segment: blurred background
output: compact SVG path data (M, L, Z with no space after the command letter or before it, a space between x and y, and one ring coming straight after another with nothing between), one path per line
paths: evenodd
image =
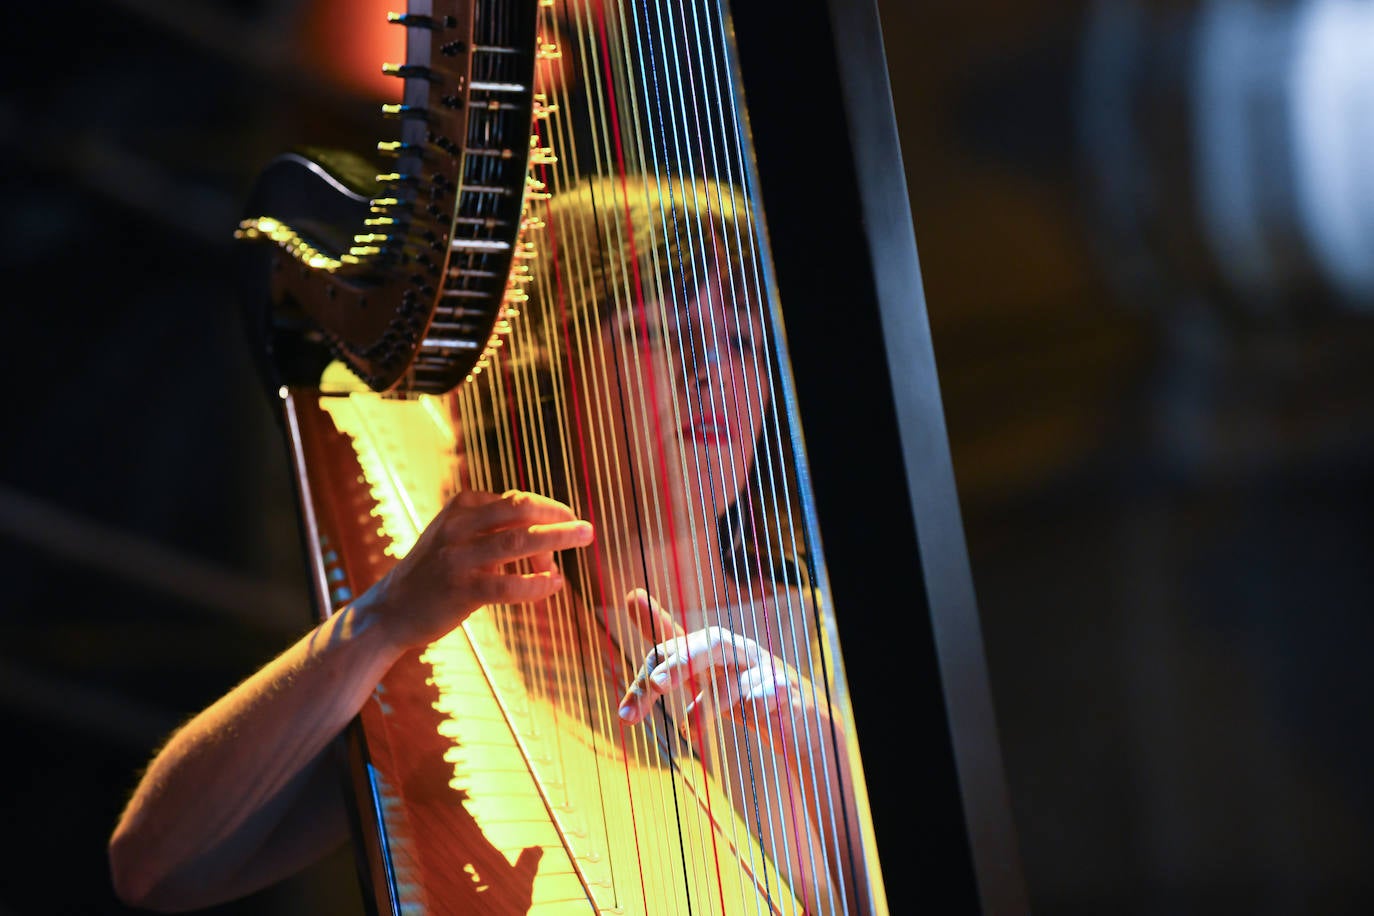
M1374 621L1374 4L1363 0L1015 0L879 2L944 400L1014 814L1032 909L1039 914L1350 914L1374 912L1374 693L1367 676ZM0 677L5 822L12 833L0 914L122 914L109 888L103 844L142 764L171 728L267 660L310 621L284 449L239 326L230 270L231 234L247 187L268 158L298 141L366 150L395 131L378 109L394 90L374 74L400 54L384 0L75 0L56 11L25 3L6 10L6 78L0 102L8 391L0 466L0 558L4 576ZM345 852L295 879L216 913L358 913L352 858Z

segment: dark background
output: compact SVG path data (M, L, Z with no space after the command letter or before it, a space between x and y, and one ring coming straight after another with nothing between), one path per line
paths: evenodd
M1268 29L1236 33L1237 111L1213 110L1189 81L1208 3L925 2L880 4L927 299L1015 821L1032 909L1039 914L1339 914L1374 912L1369 664L1374 433L1374 295L1344 287L1298 216L1294 113L1282 105L1284 75L1296 66L1289 26L1313 4L1266 3ZM54 11L27 4L6 10L0 126L7 389L0 483L4 589L0 667L4 808L11 849L0 886L0 915L122 913L108 886L103 843L143 762L171 728L265 661L310 622L284 450L238 324L229 257L243 193L265 160L298 140L364 150L395 132L365 88L338 80L314 47L391 9L370 0L328 4L275 0L79 0ZM1209 172L1198 147L1210 117L1239 119L1238 154L1255 157L1263 280L1237 269L1233 246L1207 229ZM355 912L357 890L348 853L221 913ZM1374 195L1356 205L1370 226Z

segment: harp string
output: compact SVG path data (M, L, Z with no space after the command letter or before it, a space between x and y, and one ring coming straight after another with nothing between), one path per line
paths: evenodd
M721 497L716 485L720 484L720 490L736 491L737 482L719 480L725 469L718 467L712 469L709 452L706 457L706 469L702 468L701 456L693 451L693 459L698 491L708 497L711 510L709 517L714 519L721 511ZM671 139L675 155L668 158L666 172L670 180L669 191L669 203L674 209L679 205L670 198L676 191L670 181L675 177L673 165L677 163L676 171L685 175L690 174L695 175L696 169L692 168L690 163L686 166L682 165L683 146L677 120L663 118L662 94L658 90L653 95L657 104L655 110L666 143L669 135L665 122L672 125ZM683 385L696 395L696 411L701 415L700 388L692 385L693 379L687 376L685 366L689 365L684 347L684 339L692 353L691 360L699 360L697 337L692 328L693 316L690 307L680 309L685 312L688 328L688 333L676 337L680 361L684 368ZM720 581L724 564L710 564L710 599L707 606L713 609L716 617L715 623L734 630L733 621L720 619L720 607L729 607L732 603L724 593L729 591L729 583ZM676 248L679 253L685 251L695 257L697 251L701 250L703 259L707 260L710 267L731 266L728 259L720 258L718 251L711 255L705 254L705 246L700 244L702 219L696 220L697 238L685 246L679 239ZM757 810L758 787L754 780L754 771L752 767L747 771L737 771L733 774L738 785L733 791L751 800L750 804ZM673 71L668 74L668 83L676 87L677 105L676 110L685 111L687 107L683 103L683 96L680 59L676 52L676 44L670 44L665 40L665 49L672 48ZM685 286L680 291L674 284L672 304L675 311L680 310L677 294L683 295L683 305L695 300L700 307L699 290L695 291ZM693 195L699 218L701 213L696 195L696 182L683 180L682 193ZM660 34L669 35L675 34L672 26L665 27L662 7L655 12ZM692 740L691 731L695 725L689 718L684 724ZM650 31L652 27L648 20L648 8L644 7L646 31ZM717 302L720 307L727 308L723 294ZM713 222L708 212L705 218L705 225L712 226ZM674 222L673 228L674 233L680 233L683 229ZM727 794L732 793L732 782L726 781ZM737 419L732 423L737 431L742 426ZM684 269L680 271L684 278L692 274ZM737 759L748 759L748 755L742 755L736 752ZM738 590L736 586L734 598L739 601ZM751 858L755 851L751 845L749 851ZM691 148L687 146L687 155L690 160ZM713 682L709 688L714 692L716 686ZM729 470L732 477L735 470L732 466ZM757 814L754 819L757 832ZM702 757L707 754L703 746ZM657 67L650 71L657 74ZM703 273L707 276L713 276L708 272ZM706 326L706 322L701 322L702 327ZM730 685L726 685L728 694ZM671 7L668 12L671 18ZM659 85L655 82L656 91ZM717 272L716 279L720 278Z
M700 313L709 300L710 288L703 280L697 288L682 286L681 293L683 298L680 304L675 297L670 302L674 311L683 313L687 327L686 333L672 335L678 344L682 365L700 366L696 373L711 371L712 359L702 353L720 353L722 348L719 340L706 341L692 324L698 315L694 314L692 306ZM722 267L731 267L730 259L722 256L718 247L719 237L714 231L715 218L696 196L700 193L695 179L686 184L681 193L693 196L692 209L698 216L696 230L690 244L678 244L677 251L686 252L701 262L702 276L717 283L717 290L721 290ZM731 463L718 462L713 469L708 451L704 473L701 464L701 456L694 452L698 480L704 479L710 483L708 487L699 487L698 491L709 498L712 518L721 514L722 503L726 499L719 494L739 492L738 474L740 469ZM723 563L715 562L710 565L711 600L707 604L719 618L720 609L743 604L739 595L738 577L721 582ZM715 418L729 418L730 405L713 404L703 411L700 398L702 385L694 384L699 380L684 373L683 384L695 398L695 405L689 404L689 411L695 410L698 415L707 414ZM723 384L717 381L705 387L708 392L723 401L732 400L738 405L738 391L733 399L729 396L736 379L732 374ZM752 764L748 771L748 783L744 780L746 770L736 771L740 782L740 792L747 793L756 809L759 804L757 795L758 787L753 778L754 770ZM712 336L719 337L720 330L716 323L701 316L697 326L708 330ZM720 293L715 305L730 311L728 297ZM740 629L733 620L718 621L732 631ZM687 111L688 107L682 104L681 82L678 82L679 111ZM732 423L736 430L747 429L749 425L736 420ZM684 341L691 352L690 358L682 358ZM692 271L682 270L682 276L692 276ZM735 593L722 598L722 590ZM710 232L709 236L702 232L703 224ZM660 319L665 323L672 323L672 318ZM690 65L687 80L692 81ZM675 225L675 231L682 232L682 227ZM687 226L687 232L692 235L692 226ZM765 806L768 787L765 783ZM670 195L677 191L670 186ZM678 146L680 156L682 147ZM691 723L685 722L689 729ZM671 204L676 209L677 203Z
M729 67L716 52L721 49L720 43L702 39L703 27L700 6L692 5L690 10L697 40L696 47L706 49L707 53L697 64L696 71L702 76L692 80L708 87L713 96L713 111L728 115L730 119L722 133L722 143L716 143L714 118L702 118L694 96L691 111L700 147L704 139L703 159L709 154L714 174L725 174L727 183L733 186L743 188L745 184L741 159L733 161L729 156L731 145L724 141L733 135L735 139L735 150L740 148L741 136L735 116L733 93L729 97L729 105L721 96L721 74L729 74ZM754 638L766 647L770 654L795 662L814 686L815 680L810 663L810 637L799 639L798 629L805 627L806 620L801 608L794 606L795 594L789 589L775 588L760 601L761 615L754 618ZM789 704L775 710L775 717L788 716L792 742L782 745L782 769L786 779L786 804L794 807L802 803L798 797L807 787L793 784L794 772L802 779L809 778L812 795L819 797L820 784L813 759L808 774L793 766L793 761L801 758L799 743L803 733ZM776 514L779 506L788 506L787 502L779 501L777 491L765 486L762 492L768 497L775 514L772 523L762 526L764 543L760 543L760 524L749 524L746 531L753 542L752 559L765 565L766 570L746 570L746 574L761 576L765 582L776 583L782 581L774 562L778 546L772 542L772 536L780 521ZM819 881L816 849L794 833L790 838L795 842L799 868L809 869L809 877L814 887ZM769 378L769 403L774 403L770 373L764 376L759 373L760 350L765 357L771 350L765 345L750 352L754 378L762 396L762 379ZM750 487L736 488L731 492L738 492L743 503L740 515L754 522L758 510L754 503L754 489ZM748 302L748 286L742 283L731 283L731 289L744 290L748 317L752 320L756 310L762 326L762 296ZM834 828L833 798L827 797L818 807L822 817L828 816L830 830ZM765 431L761 427L759 438L765 462L771 459ZM742 416L743 412L738 403L738 393L732 386L730 390L736 417ZM727 261L733 280L741 279L733 276L736 264L758 262L752 259L746 262L733 257ZM736 318L736 334L740 336L739 310L732 310L729 314ZM776 630L770 619L775 616L785 625ZM775 642L775 631L779 639L784 639L789 643L785 648ZM713 232L711 240L713 250L719 241ZM688 57L689 75L691 79L693 60ZM717 158L717 150L722 151L723 166ZM760 640L757 632L760 626L765 638ZM742 242L737 235L733 241L739 246ZM784 844L789 838L788 833L783 832ZM747 377L745 397L749 398ZM746 236L752 246L752 233ZM805 852L806 862L800 861ZM711 332L717 332L713 323ZM719 199L717 205L724 206Z
M574 360L574 351L579 350L577 359L583 363L583 375L574 377L586 378L586 355L591 347L575 348L572 343L572 334L567 314L567 300L562 285L562 276L561 265L564 259L559 257L557 250L561 232L557 219L550 214L545 221L549 243L553 253L551 260L553 279L557 288L556 297L560 314L560 322L564 347L563 359L569 361ZM574 385L570 391L573 409L572 414L576 421L583 467L592 468L604 464L600 456L605 452L605 439L604 435L590 442L596 459L589 462L586 451L588 437L583 433L584 425L582 421L582 399ZM630 826L635 841L636 855L642 858L644 845L641 841L640 832L640 818L632 815ZM594 593L605 594L604 582L606 575L598 553L595 558L596 579ZM582 511L601 529L597 512L592 510L593 501L590 492L584 491L583 497L585 501ZM569 162L576 166L576 159L566 154L559 156L559 162L565 170ZM634 749L634 757L644 758L643 737L638 735L640 747ZM660 816L648 818L648 824L665 824L669 820ZM590 339L584 336L589 330L578 323L579 338ZM605 710L612 708L612 704L604 699L599 708ZM617 657L613 651L608 653L614 667ZM626 737L622 729L621 733L622 749L626 747ZM607 648L613 650L612 640L607 632ZM566 97L559 102L566 111L568 107ZM549 333L547 340L556 341L561 338ZM623 506L617 506L615 511L623 517ZM611 464L618 469L619 463L613 455ZM571 155L575 157L575 147L568 143ZM574 313L580 315L584 313L582 308L575 308ZM595 406L601 406L598 399L590 399ZM593 469L589 475L606 474ZM559 365L559 357L554 355L554 364ZM598 427L604 431L605 423L597 423ZM627 752L625 759L628 766L630 756ZM656 844L662 844L663 838L659 837ZM640 868L642 885L644 869ZM618 492L620 488L613 488L611 492ZM632 798L632 807L636 802ZM561 402L561 397L554 400ZM604 376L604 365L601 369ZM565 179L564 186L569 183Z
M540 123L558 160L536 168L554 195L587 187L606 219L564 222L545 199L530 203L543 220L541 268L532 280L549 309L521 311L508 345L457 399L471 450L492 459L464 463L469 485L488 489L515 486L565 496L600 532L632 532L639 541L637 556L591 550L578 555L572 575L591 602L560 596L534 633L522 608L502 612L505 637L542 647L524 659L528 683L550 690L552 709L574 709L597 724L592 734L616 736L627 767L675 753L672 742L659 749L641 728L619 728L606 678L572 670L536 671L551 658L584 659L577 637L590 632L588 613L622 603L629 586L642 582L690 630L709 622L744 634L815 681L806 615L773 558L799 555L783 463L785 435L776 412L772 357L750 210L721 187L744 188L743 149L731 91L721 103L723 50L702 34L723 26L668 4L639 4L636 16L596 1L566 4L580 78L588 122L581 137L569 118ZM774 753L754 744L750 731L682 720L701 767L726 743L747 766L719 771L724 804L754 809L749 824L770 846L762 851L797 883L817 884L817 851L798 833L759 827L818 794L826 776L812 771L801 785L792 775L798 737L819 724L791 722L790 743ZM717 461L685 444L681 409L722 416L734 435L757 431L759 459L751 481L731 461ZM656 782L654 797L635 800L631 822L601 828L632 831L640 858L671 848L692 808ZM741 379L731 372L719 385L698 386L696 370L756 325L763 327ZM597 618L613 685L624 686L638 660L620 652L639 643L623 616ZM750 549L721 552L715 531L730 496L744 530L730 539ZM651 348L654 326L676 347L676 368L659 377ZM640 251L631 199L659 204ZM545 60L550 94L562 111L570 111L570 81L552 78L553 62ZM697 82L708 86L715 114L727 115L720 134L701 110ZM545 9L548 34L563 49L560 18ZM566 386L562 372L539 373L534 355L581 383ZM545 354L520 354L515 341L538 342ZM742 856L756 853L747 838L732 843ZM673 487L694 497L679 505L668 498ZM727 683L716 709L738 700ZM688 617L690 599L710 616ZM672 730L665 706L659 707L660 727ZM760 580L773 584L761 592L744 587ZM620 406L608 402L612 390L626 398ZM720 849L709 854L720 878ZM504 419L486 430L488 412ZM756 401L770 405L755 421ZM723 311L728 327L707 312Z
M676 178L673 163L687 159L686 165L678 165L676 171L691 177L691 181L683 180L681 193L692 196L692 204L687 210L698 214L695 236L688 244L676 243L675 251L685 251L701 262L707 282L700 283L698 289L685 286L674 292L683 296L682 302L662 297L658 300L662 309L666 305L686 316L687 332L673 335L683 370L682 384L699 415L724 416L735 430L747 430L749 424L738 422L743 413L739 407L739 392L735 390L736 380L732 375L722 385L711 385L707 390L721 401L709 405L709 411L702 411L701 388L687 369L688 365L702 365L698 372L711 370L712 361L706 354L721 352L720 325L704 314L712 289L708 284L713 283L717 297L712 306L734 317L738 326L739 311L730 308L731 302L725 293L725 288L734 289L735 254L721 254L721 240L710 207L714 204L718 211L724 211L717 184L717 201L702 201L697 179L698 174L720 173L720 168L702 169L705 155L698 155L698 162L692 162L692 154L701 154L701 138L706 137L714 148L713 132L709 129L702 130L697 97L683 92L683 85L694 85L702 65L695 66L691 54L679 55L675 49L681 44L701 55L702 41L686 43L665 43L665 58L672 57L673 65L671 77L664 81L644 80L651 87L651 107L658 116L662 136L669 137L664 121L676 126L671 135L676 154L666 158L665 172L669 178L669 205L676 209L677 203L672 201L672 195L680 191L671 182ZM710 519L723 514L724 504L731 500L724 494L739 493L741 468L732 463L717 462L712 469L709 452L703 469L701 457L692 451L697 492L709 493ZM710 607L716 612L716 623L732 630L740 629L733 619L720 620L720 607L729 611L743 603L738 583L745 578L738 574L738 556L732 554L729 562L736 567L735 574L720 580L726 564L718 562L709 565ZM697 128L698 146L696 151L688 144L682 144L683 131L676 128L677 120L664 118L665 108L691 114ZM664 7L656 10L661 33L673 34L671 20L672 8L668 6L669 26L664 28ZM665 84L676 88L677 106L662 102ZM757 787L744 782L745 773L736 771L741 782L740 791L756 797ZM650 29L648 5L643 6L645 30ZM689 717L683 724L691 741L692 722ZM674 318L662 313L660 323L673 324ZM646 72L657 77L658 69L650 64ZM691 272L684 269L679 274L685 277L691 276ZM651 59L649 55L641 55L642 64ZM683 78L683 60L686 60L686 78ZM681 227L671 224L675 232L683 231ZM636 36L642 35L636 22ZM671 402L676 406L680 402L676 397ZM700 542L694 534L694 542Z
M708 118L703 125L697 93L683 90L684 84L691 86L710 81L701 79L700 75L704 69L702 47L710 47L710 42L701 42L701 22L693 17L697 41L684 43L697 51L697 61L691 54L677 55L676 43L672 44L677 102L673 109L682 114L686 129L679 132L675 118L673 136L677 145L678 161L683 157L681 137L684 133L697 138L696 150L686 144L686 157L690 160L694 153L699 157L695 168L682 169L694 173L703 172L720 175L723 171L714 156L717 145L712 122ZM705 261L716 269L705 276L715 281L718 302L723 310L734 317L736 325L736 338L739 339L739 305L728 301L734 297L725 295L728 288L732 294L739 288L734 275L735 257L721 253L721 240L709 215L709 207L712 202L707 201L707 217L698 219L698 236L694 244L702 250ZM722 602L718 593L711 604L716 610L719 625L732 632L753 630L751 634L758 644L767 646L772 653L777 654L777 647L772 644L772 628L768 626L769 608L769 595L760 596L765 638L759 638L759 619L751 617L752 627L741 627L742 621L733 620L733 607L745 605L738 583L753 577L748 569L740 570L740 555L733 552L728 561L733 567L733 601ZM736 381L732 375L726 386L710 385L707 390L719 401L710 405L712 414L726 417L738 435L751 426L741 421L745 413L740 404L740 396L735 387ZM706 371L710 369L709 357L697 352L717 353L721 351L720 329L715 321L700 317L701 334L691 333L684 335L690 347L692 364L703 364ZM718 515L720 507L716 488L718 484L721 492L741 493L741 482L738 477L739 469L733 466L718 466L712 476L708 457L707 476L710 482L710 494L712 507ZM770 792L781 795L781 790L776 786L779 763L776 758L771 760L773 784L764 783L764 802L755 802L756 809L769 807L772 803L768 797ZM787 782L788 803L795 805L797 801L792 798L791 769L785 747L781 767ZM675 26L672 22L672 8L667 6L668 28L661 27L664 20L663 7L658 7L658 20L661 34L675 34ZM695 299L699 312L702 308L701 298L684 289L689 302ZM757 799L757 784L741 787ZM694 180L689 186L689 192L695 197L699 192ZM694 208L699 215L703 209L700 200L693 200ZM773 856L777 860L776 833L769 833L774 840ZM694 390L698 397L697 411L702 412L699 387ZM722 212L725 206L718 196L715 204ZM743 756L752 762L753 754L747 748ZM719 619L721 605L725 607L726 619ZM784 848L789 840L785 831L781 835ZM799 851L803 847L799 837L793 840ZM689 330L692 319L690 306L687 311ZM691 378L684 378L684 382L692 391ZM745 403L751 403L750 394L746 389ZM747 500L751 496L746 489L741 496ZM727 182L733 179L729 172L724 172ZM710 148L710 168L705 167ZM686 19L684 14L680 19L684 24L684 36ZM661 120L663 108L661 104L658 110ZM727 703L735 698L728 696L727 684ZM746 732L745 741L748 745L749 738ZM703 223L707 232L701 232ZM715 723L706 723L708 729ZM683 77L684 64L687 73ZM749 773L755 772L751 765ZM684 356L683 365L688 365Z
M604 20L602 20L602 41L601 45L603 49L603 66L606 59L610 57L609 53L605 51L606 45L604 38ZM641 298L636 304L636 309L643 322L643 307ZM632 280L632 289L641 290L644 288L642 282L636 282L637 277ZM635 265L639 262L632 252L631 259L631 264ZM624 147L618 143L615 148L620 152ZM714 574L711 579L714 586L716 583ZM680 586L675 590L680 594L682 590ZM614 96L610 96L612 103L614 105ZM619 134L616 134L616 140L620 139ZM639 367L639 371L642 375L642 367ZM657 403L657 398L654 398L654 402ZM661 447L658 451L662 453ZM663 300L660 297L660 304ZM623 174L623 165L621 170ZM715 602L718 606L719 602ZM614 108L611 112L614 113ZM651 383L654 380L650 379Z
M643 137L635 132L628 143L621 122L618 98L622 95L630 100L630 125L637 128L640 121L629 86L630 72L619 63L613 69L605 7L598 3L593 10L603 75L607 85L604 95L610 122L609 138L615 161L609 174L619 180L611 199L618 199L623 221L623 244L628 248L625 259L630 272L620 271L620 284L627 296L629 308L619 309L611 324L609 360L615 371L625 437L636 452L630 469L641 468L647 477L643 485L644 500L632 498L643 579L650 588L655 580L652 560L663 560L659 555L645 550L645 521L652 527L647 537L668 545L666 573L671 576L670 590L674 595L684 596L682 560L677 549L679 541L673 504L666 513L662 510L671 472L666 465L659 379L653 365L646 310L647 279L640 274L640 260L630 202L629 171L625 163L627 147L643 156ZM618 230L614 206L603 221L596 212L596 195L592 195L594 221L613 246ZM722 869L719 851L712 833L710 854L719 887ZM691 808L681 806L674 795L674 818L692 817ZM656 258L651 267L654 292L662 291ZM597 255L603 259L602 277L613 275L604 262L606 247L600 247ZM648 254L656 254L656 243L649 225ZM706 818L711 820L714 799L708 794ZM660 709L665 733L670 727L666 714ZM653 487L655 465L645 462L656 458L657 487ZM671 744L665 745L671 767L673 750ZM636 495L641 489L632 481L630 491ZM637 397L625 398L627 386ZM636 383L628 386L622 373ZM625 30L616 29L624 42ZM704 774L705 761L697 761ZM652 297L662 304L662 294ZM656 641L667 637L656 633ZM705 831L696 831L694 835L701 837Z
M831 678L825 653L819 651L821 628L819 603L812 597L810 615L800 604L800 594L785 588L791 654L810 685L811 713L801 730L793 719L793 748L800 756L799 742L805 738L830 751L818 764L812 756L808 779L832 847L844 862L835 869L836 893L842 904L859 886L849 815L838 775L839 739L834 728L821 723L820 710L831 708ZM799 526L794 516L794 498L785 473L778 474L780 456L786 453L778 409L767 411L760 434L760 465L763 470L763 491L771 495L771 517L762 527L765 543L762 550L758 542L760 525L749 526L755 545L754 556L762 557L768 566L767 581L781 582L774 563L776 557L789 556L809 562L812 552L800 550L795 537ZM723 146L727 159L734 153L731 183L742 189L747 188L745 141L739 114L733 70L721 43L706 43L714 52L709 60L716 78L707 81L716 95L715 110L728 117L726 138L734 141ZM751 207L744 207L743 219L733 222L737 245L749 248L747 289L753 290L762 325L769 327L759 268L761 263ZM768 392L768 404L780 403L772 364L773 348L767 345L754 353L754 376ZM745 489L746 511L753 515L752 491ZM725 22L723 3L716 0L717 22ZM811 861L814 881L816 868L814 847ZM815 575L807 575L808 588Z
M643 284L639 282L638 277L628 277L629 281L631 284L631 290L642 290ZM620 143L621 139L622 138L614 133L614 129L617 125L611 125L611 134L617 142L616 147L619 151L623 148ZM629 437L625 437L625 441L632 445L637 449L640 448L640 442L636 439ZM602 18L598 20L600 27L600 36L605 39L605 19ZM603 60L609 60L611 55L607 54L605 41L599 44L603 51ZM614 106L614 95L606 91L605 96L610 99L611 106ZM624 394L624 384L617 379L618 385L618 389ZM636 264L636 261L632 254L631 262L632 266ZM640 304L639 309L642 313L642 299L640 299ZM623 593L624 589L620 588L615 591ZM643 530L641 526L636 526L636 530ZM643 386L639 386L639 390L643 390ZM637 374L642 376L642 370ZM719 872L719 865L717 865L717 872ZM600 401L599 397L594 399ZM603 371L603 376L605 376L605 371ZM602 129L606 129L604 125Z

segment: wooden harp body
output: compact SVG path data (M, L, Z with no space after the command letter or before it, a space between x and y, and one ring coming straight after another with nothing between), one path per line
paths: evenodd
M942 900L942 911L1025 911L875 9L805 1L781 11L728 3L435 1L392 16L407 35L407 59L391 68L405 88L377 157L303 149L265 168L243 218L247 320L286 429L321 616L330 614L385 574L446 502L461 490L534 490L566 501L597 526L597 545L559 559L571 581L566 593L537 606L483 608L444 638L405 657L382 682L347 737L367 905L377 913L908 913ZM620 697L669 628L711 635L714 666L656 702L647 721L629 726L616 715ZM674 622L644 620L626 609L631 589L647 590Z

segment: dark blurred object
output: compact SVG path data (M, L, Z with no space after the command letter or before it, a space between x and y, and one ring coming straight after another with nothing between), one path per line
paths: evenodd
M245 187L266 158L313 122L362 144L381 118L377 103L343 94L300 67L291 54L296 2L260 0L78 0L55 19L49 9L10 5L2 39L12 70L0 94L5 244L0 262L14 292L4 314L9 392L0 465L0 526L6 599L0 619L0 723L14 740L1 772L9 821L25 826L0 893L0 913L87 916L130 912L113 898L104 842L141 768L170 730L267 659L311 621L280 439L263 404L230 289L230 249ZM349 912L357 896L350 852L299 878L224 909L222 913Z
M893 27L940 36L900 61L904 136L930 308L1017 819L1035 911L1059 914L1359 914L1374 911L1374 881L1362 865L1374 852L1370 691L1363 688L1374 598L1374 523L1369 495L1374 479L1374 144L1371 4L1359 2L1139 2L976 4L923 17L888 8Z
M1094 238L1119 300L1158 316L1166 355L1157 384L1157 439L1163 455L1181 473L1259 473L1369 453L1374 444L1374 410L1366 396L1374 385L1370 351L1374 297L1374 59L1374 6L1361 0L1238 0L1161 4L1109 0L1091 5L1083 25L1075 97L1078 148Z

